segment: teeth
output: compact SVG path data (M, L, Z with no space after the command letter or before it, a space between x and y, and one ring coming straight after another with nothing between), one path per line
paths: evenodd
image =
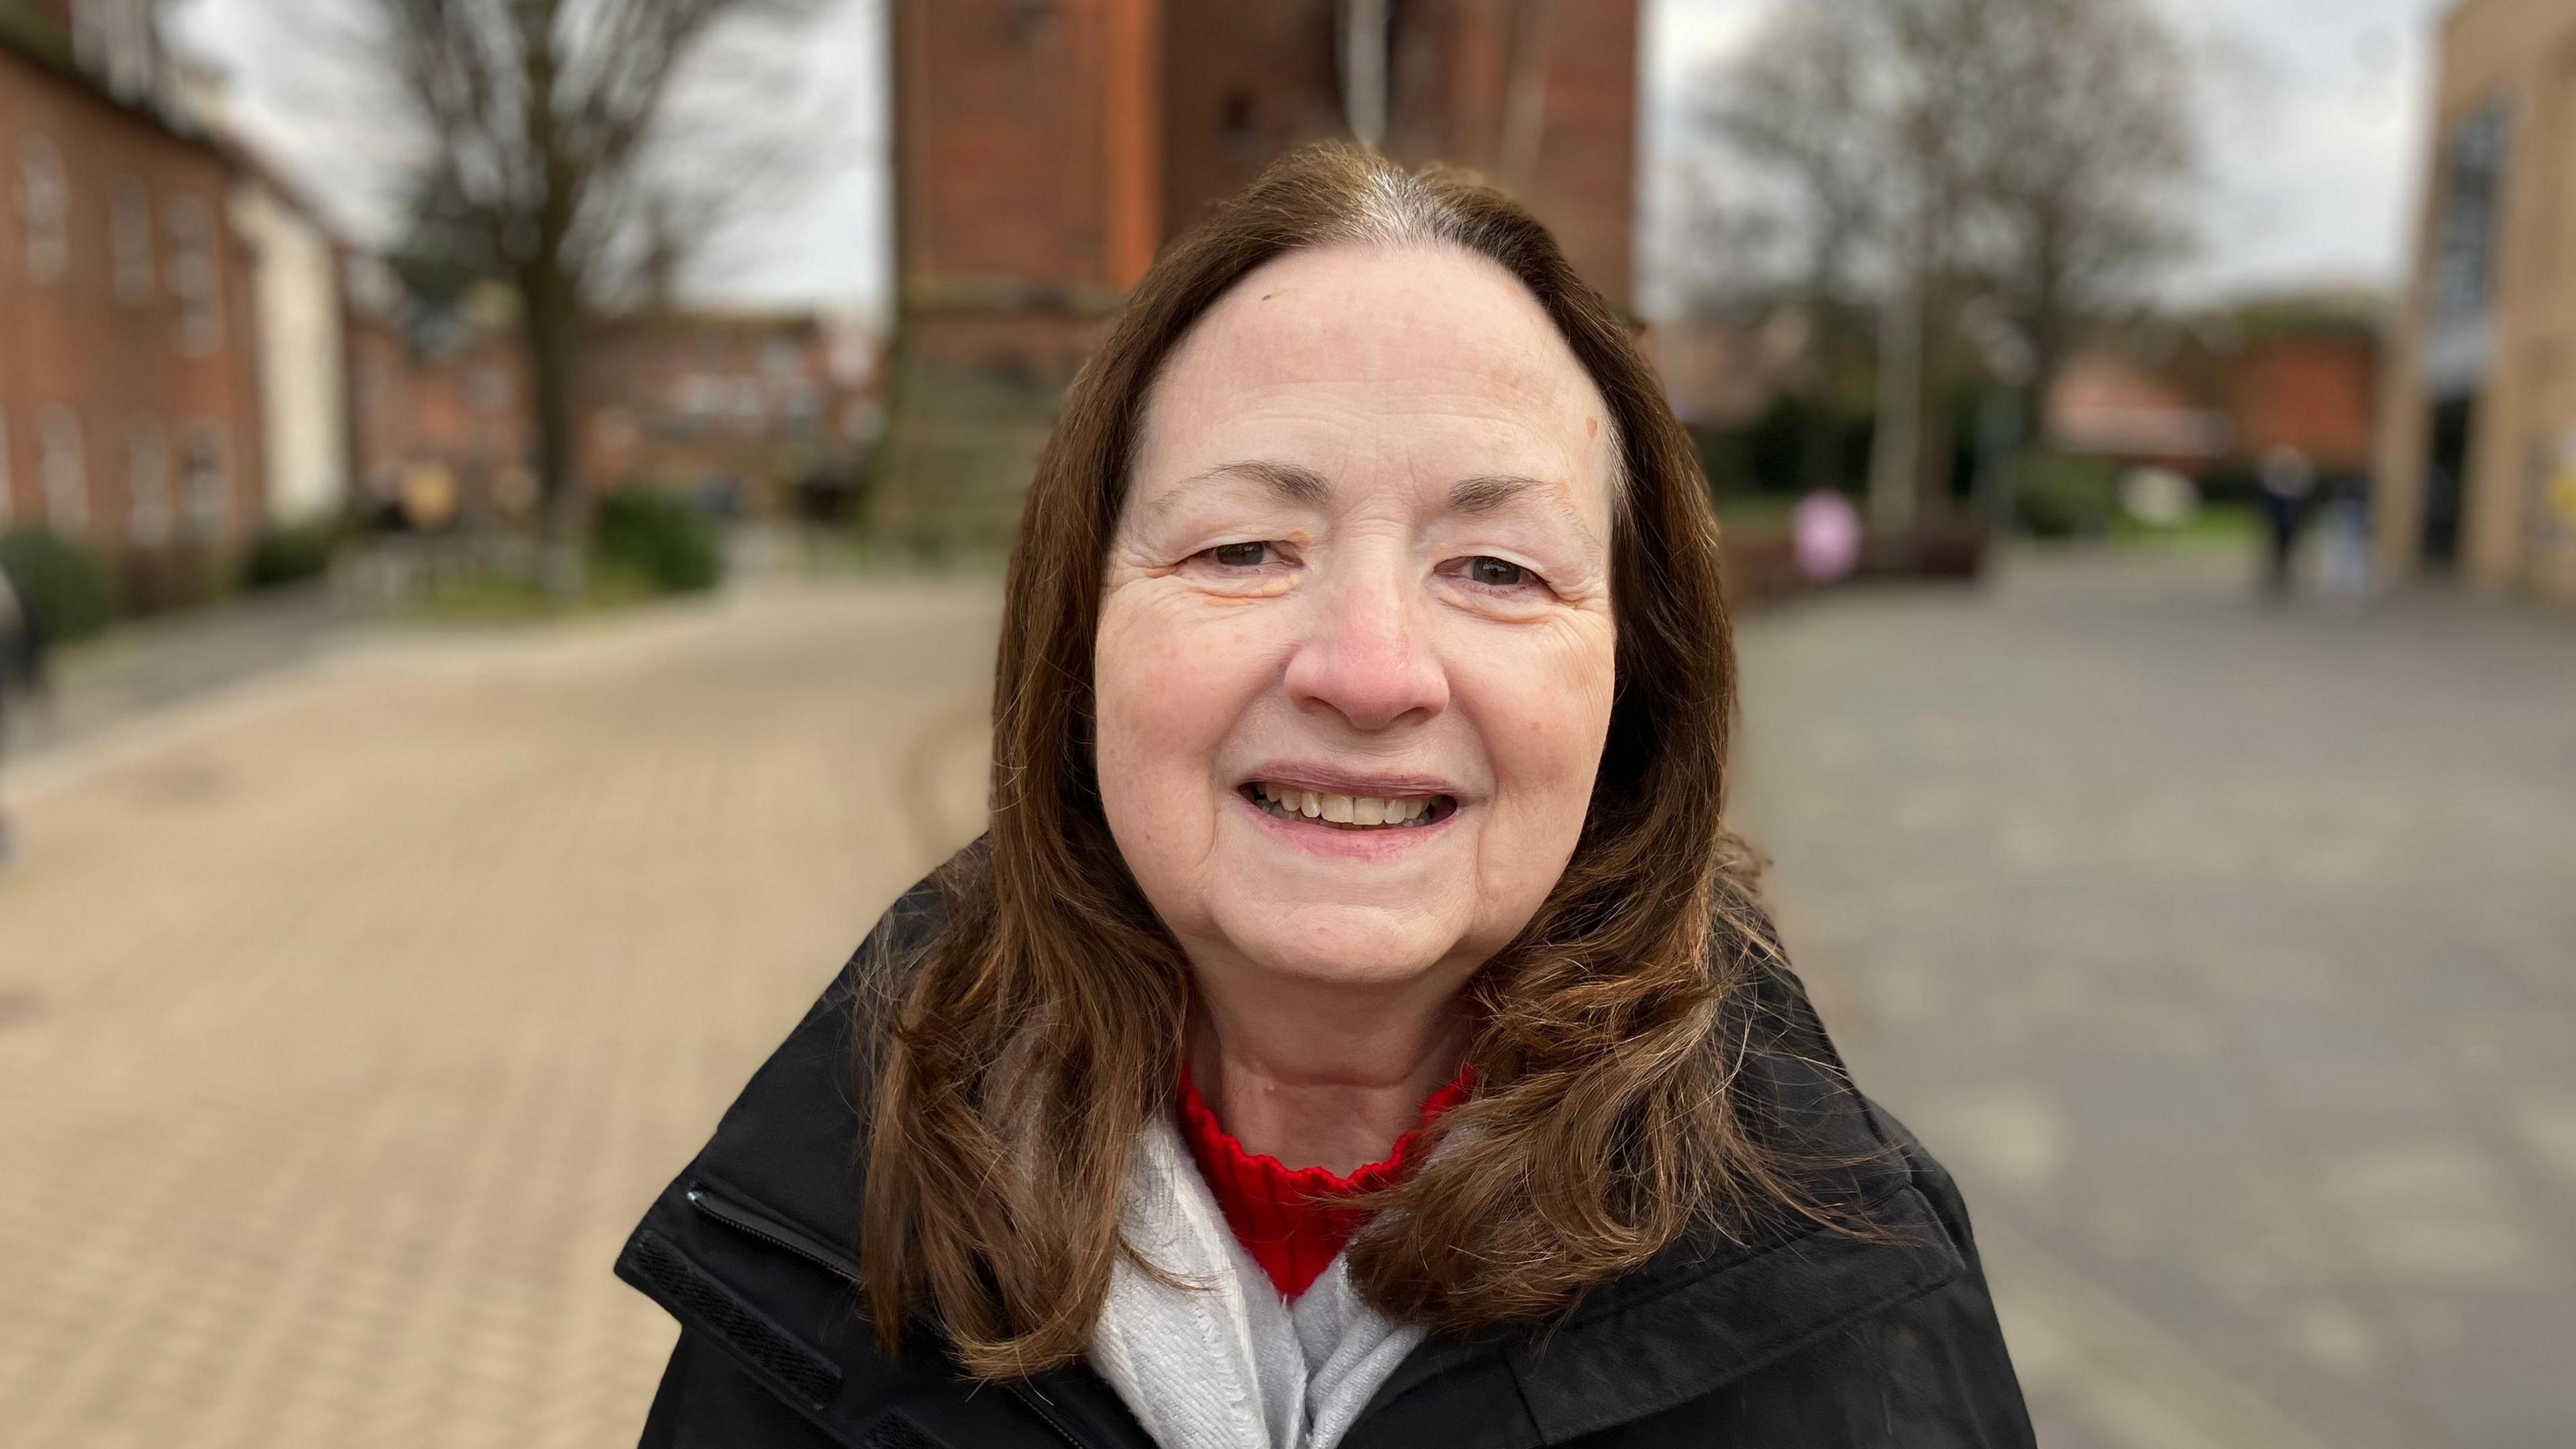
M1434 804L1433 797L1360 797L1316 792L1257 780L1253 785L1255 796L1283 816L1298 816L1361 828L1402 826L1426 820Z

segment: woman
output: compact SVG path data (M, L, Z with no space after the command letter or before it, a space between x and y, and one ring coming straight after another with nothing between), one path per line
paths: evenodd
M644 1435L648 1445L1251 1446L2028 1444L2029 1430L1956 1196L1942 1170L1851 1089L1751 896L1749 855L1718 813L1734 676L1712 522L1692 454L1623 326L1531 219L1490 191L1337 147L1294 153L1154 266L1072 393L1035 478L1010 576L996 699L991 834L899 901L636 1233L618 1267L683 1325Z

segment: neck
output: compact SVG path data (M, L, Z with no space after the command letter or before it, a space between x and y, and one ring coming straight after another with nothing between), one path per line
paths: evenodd
M1239 981L1220 985L1201 980L1191 1016L1189 1054L1193 1082L1213 1113L1250 1153L1275 1157L1290 1169L1319 1166L1341 1175L1384 1158L1398 1139L1417 1125L1421 1105L1456 1076L1463 1063L1468 1034L1453 982L1392 988L1322 988L1303 981L1269 988Z

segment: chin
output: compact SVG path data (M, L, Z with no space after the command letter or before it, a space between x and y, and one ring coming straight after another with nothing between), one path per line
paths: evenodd
M1225 934L1248 961L1278 977L1327 987L1395 987L1437 970L1457 946L1456 934L1418 912L1399 912L1373 907L1323 908L1307 905L1246 912L1256 918ZM1284 918L1297 920L1296 930L1282 930L1277 923Z

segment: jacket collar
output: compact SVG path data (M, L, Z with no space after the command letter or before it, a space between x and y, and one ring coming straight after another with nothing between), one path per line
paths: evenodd
M1555 1443L1642 1417L1713 1392L1856 1319L1950 1281L1966 1270L1963 1255L1913 1180L1915 1158L1852 1086L1797 982L1778 971L1755 993L1754 1010L1771 1040L1748 1068L1775 1111L1814 1155L1851 1164L1821 1188L1830 1198L1863 1207L1883 1233L1878 1241L1780 1225L1733 1243L1679 1243L1640 1270L1595 1291L1564 1320L1470 1339L1430 1337L1383 1384L1344 1443L1352 1449L1467 1438L1500 1446ZM933 939L944 916L927 882L902 897L784 1044L759 1069L700 1154L638 1229L638 1238L703 1233L710 1217L745 1240L824 1272L845 1304L861 1269L856 1245L865 1134L854 1065L853 1028L863 993L884 991L878 963L903 958ZM1149 1449L1150 1443L1098 1375L1077 1365L1012 1388L1062 1436L1105 1449ZM895 1395L890 1377L958 1383L934 1353L908 1354L899 1372L877 1360L853 1314L824 1350L836 1385L874 1385L873 1396ZM781 1290L776 1273L732 1268L728 1250L693 1255L725 1292L777 1323L812 1319L812 1305L763 1302ZM669 1307L669 1294L638 1281Z

